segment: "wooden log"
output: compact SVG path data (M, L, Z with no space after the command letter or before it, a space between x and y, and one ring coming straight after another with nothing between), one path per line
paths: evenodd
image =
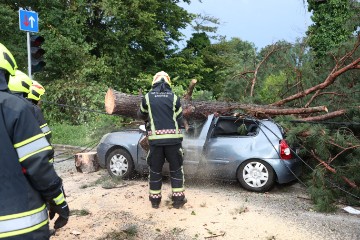
M142 96L138 95L131 95L116 91L113 89L109 88L105 96L105 109L107 113L112 114L117 114L137 119L137 110L139 109Z
M97 152L86 152L82 153L79 153L75 154L75 164L77 172L85 173L89 173L98 171L99 169L99 165L97 156Z
M183 114L185 118L200 119L206 118L209 114L218 113L222 115L232 114L236 110L242 110L246 113L258 117L269 117L279 115L306 114L321 112L326 112L328 111L326 107L322 106L307 108L283 108L271 106L250 104L243 104L235 102L207 101L190 101L187 99L182 99ZM139 108L142 96L136 95L132 95L119 92L113 89L109 88L105 97L105 109L108 114L116 114L126 116L126 117L137 118L137 112Z

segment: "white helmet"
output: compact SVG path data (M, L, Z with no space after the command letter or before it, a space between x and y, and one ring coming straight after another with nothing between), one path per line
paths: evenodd
M169 76L166 72L162 71L157 73L156 73L153 78L152 85L153 85L158 82L159 82L163 79L170 87L171 85L171 81Z

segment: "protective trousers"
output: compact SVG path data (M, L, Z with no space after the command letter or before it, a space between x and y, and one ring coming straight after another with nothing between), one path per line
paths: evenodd
M172 192L184 192L184 185L183 162L183 152L181 144L175 144L177 145L157 146L151 146L150 144L150 149L147 161L150 171L149 176L150 194L160 194L162 185L162 169L165 162L165 159L169 162Z

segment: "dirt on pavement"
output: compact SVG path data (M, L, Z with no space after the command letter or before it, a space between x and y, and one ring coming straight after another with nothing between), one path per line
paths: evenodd
M168 195L172 192L168 179L164 179L163 190L163 199L159 209L152 209L148 197L148 185L146 177L138 177L132 180L112 181L104 168L94 173L80 173L76 171L73 158L56 157L55 162L55 169L63 180L69 206L72 214L68 223L64 228L57 230L51 240L95 239L99 240L108 239L114 240L121 239L227 239L302 240L327 240L332 239L351 240L360 239L360 216L350 214L341 209L334 213L328 214L314 212L312 203L303 186L298 183L276 186L269 193L255 193L247 191L240 187L239 183L226 182L215 180L186 179L186 197L188 201L182 209L173 209ZM52 220L50 226L54 226Z

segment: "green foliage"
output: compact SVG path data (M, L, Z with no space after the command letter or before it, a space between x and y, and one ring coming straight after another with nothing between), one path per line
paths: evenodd
M52 143L56 144L60 144L77 146L90 147L94 147L100 140L103 135L109 132L120 129L123 122L123 119L117 116L98 115L89 123L84 123L80 125L71 125L64 123L59 123L49 124L52 131Z
M276 119L283 126L286 131L287 140L291 146L300 146L301 151L299 155L306 165L302 178L308 183L308 190L315 204L316 211L328 212L336 209L336 203L340 199L347 204L358 206L359 202L356 196L360 197L358 188L352 188L344 179L344 177L350 181L358 185L360 182L360 175L357 169L360 165L360 143L359 136L354 133L351 129L333 124L324 125L305 123L293 123L289 121L294 120L290 117L280 117ZM330 171L322 164L320 164L320 160L326 164L334 171Z
M308 190L315 205L315 209L316 211L325 212L331 212L335 210L336 208L334 204L335 200L335 196L334 193L328 183L325 182L325 179L329 176L325 176L326 174L323 169L316 169L313 173L313 177L312 181Z
M280 73L279 75L271 75L266 78L263 83L262 88L259 92L260 98L261 98L261 102L265 104L269 104L277 101L282 99L282 94L284 91L284 87L286 83L286 77L285 73L281 72Z
M70 210L70 216L75 216L73 215L81 216L85 216L90 214L90 212L86 209L77 210L79 209L73 209L75 210Z
M341 44L347 41L354 33L360 25L360 16L359 12L360 8L360 3L356 0L330 0L324 1L308 0L308 10L313 12L311 18L314 24L309 27L307 34L309 37L309 44L314 51L319 60L323 58L330 50L334 50Z

